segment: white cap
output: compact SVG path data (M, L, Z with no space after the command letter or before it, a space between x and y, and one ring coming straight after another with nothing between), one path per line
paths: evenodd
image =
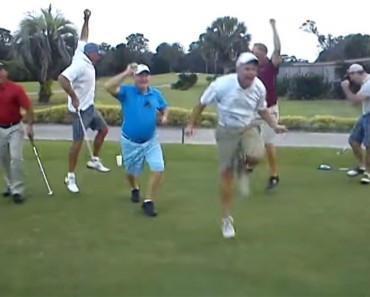
M359 64L353 64L348 68L347 72L350 73L363 72L364 70L363 66L362 66Z
M137 70L135 71L135 75L138 75L144 72L146 72L150 73L150 70L148 66L144 64L140 64L137 66Z
M236 62L236 65L237 67L241 65L249 63L254 61L258 63L258 58L253 54L249 52L245 52L240 54Z

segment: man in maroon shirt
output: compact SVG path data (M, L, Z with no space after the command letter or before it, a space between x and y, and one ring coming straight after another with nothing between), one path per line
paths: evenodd
M32 103L21 86L9 80L4 65L0 63L0 165L5 176L6 188L2 195L5 197L12 195L14 203L22 203L24 200L24 179L22 165L23 154L22 151L22 145L24 137L24 132L22 122L21 107L26 111L25 115L27 123L26 129L28 137L33 137L33 114Z
M265 85L267 93L266 98L268 109L278 123L279 117L278 100L276 86L277 75L279 71L279 67L282 61L280 53L281 46L274 19L270 19L270 23L272 27L273 35L274 51L270 60L267 56L268 51L266 45L259 43L254 44L252 51L257 57L259 61L258 77L260 78ZM270 176L267 187L268 190L273 189L279 182L276 148L274 144L275 132L270 127L266 125L264 121L261 121L262 133L265 142L266 152L270 169Z

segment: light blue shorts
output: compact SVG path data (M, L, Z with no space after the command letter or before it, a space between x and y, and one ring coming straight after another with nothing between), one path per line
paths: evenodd
M144 143L137 143L132 141L128 139L121 135L121 152L123 159L123 166L127 174L134 176L138 176L144 170L145 161L147 162L151 171L156 172L164 172L164 164L163 153L159 142L156 136L150 140Z

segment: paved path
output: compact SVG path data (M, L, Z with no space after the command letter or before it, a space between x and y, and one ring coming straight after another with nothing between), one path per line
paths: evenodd
M289 132L284 135L278 135L277 140L277 146L294 147L320 147L343 148L347 146L347 142L348 134L328 133ZM72 135L70 126L66 125L39 125L39 124L34 127L36 139L53 140L71 140ZM213 129L198 129L193 137L190 138L184 137L184 143L189 144L215 144ZM158 132L161 142L166 143L182 143L182 132L181 128L159 128ZM120 127L110 127L109 133L106 140L113 141L118 141L120 134ZM89 130L88 135L93 138L94 133Z
M164 84L155 86L153 87L160 88L169 88L172 86L169 84ZM38 92L36 91L32 92L27 92L27 95L32 96L37 96L38 94ZM54 88L52 92L55 94L58 93L62 93L65 91L61 89L56 89L55 91ZM104 90L103 88L99 88L99 90Z

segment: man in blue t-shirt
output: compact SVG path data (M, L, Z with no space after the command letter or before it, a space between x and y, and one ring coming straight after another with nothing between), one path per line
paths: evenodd
M144 201L142 205L142 209L147 216L156 216L153 200L156 192L160 184L164 168L164 163L162 150L156 134L157 116L157 112L159 112L161 124L166 124L168 115L168 104L158 89L149 86L150 80L150 70L147 65L134 63L129 65L126 70L109 80L105 85L105 89L113 96L119 100L122 110L123 120L121 134L121 150L123 158L123 163L131 189L131 201L135 203L140 203L140 193L137 178L143 170L145 161L147 162L152 172L147 193ZM134 77L134 85L122 84L126 77Z

